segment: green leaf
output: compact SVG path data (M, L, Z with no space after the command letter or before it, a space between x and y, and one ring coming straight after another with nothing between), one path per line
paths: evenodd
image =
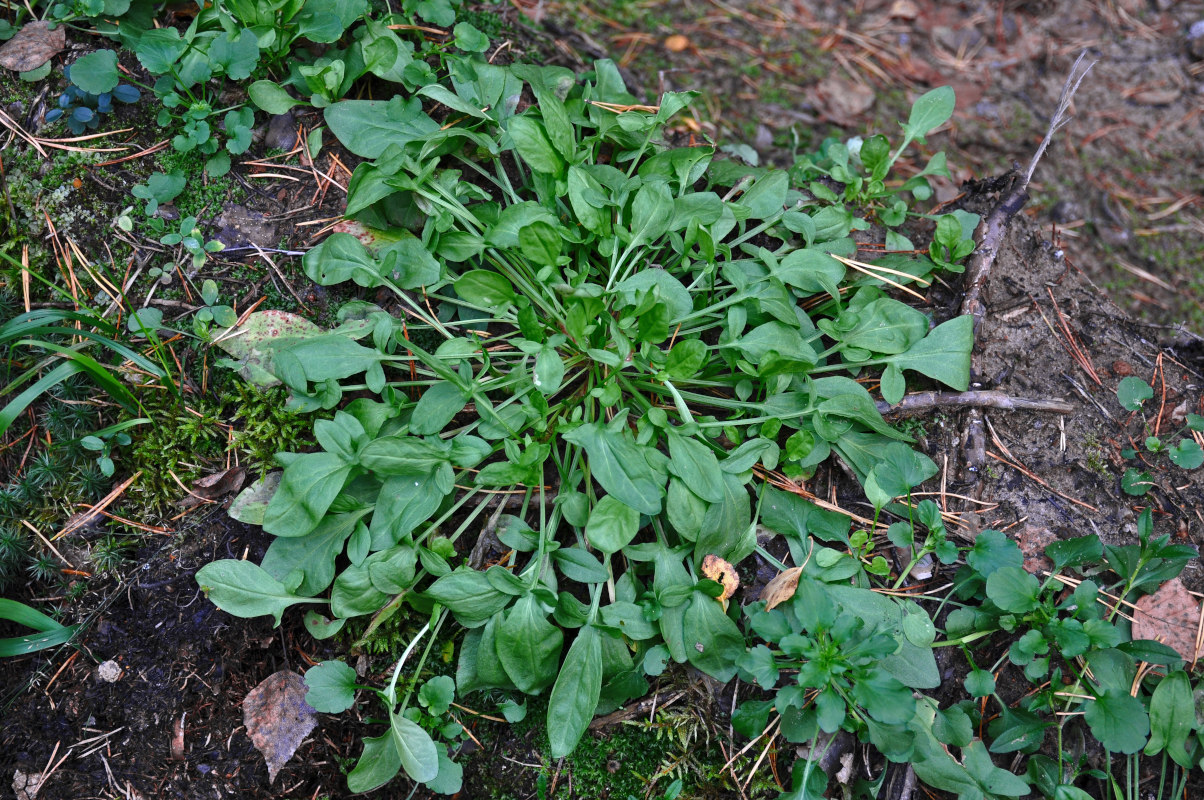
M370 525L373 549L381 549L406 540L417 527L431 518L437 510L452 487L450 467L445 464L440 468L420 477L404 475L390 477L382 484Z
M644 184L636 193L632 206L629 226L632 233L632 244L647 244L655 241L667 232L673 209L673 198L666 183L662 181L652 181Z
M609 495L601 498L593 508L586 526L586 537L592 546L607 555L617 552L629 543L639 530L640 512Z
M950 119L955 108L956 99L953 87L945 86L927 92L914 102L904 132L909 139L922 139L925 135Z
M467 568L460 568L440 578L426 590L425 595L449 609L460 623L471 628L479 627L509 604L513 597L496 589L484 574Z
M1103 547L1097 535L1089 535L1053 542L1045 548L1044 552L1053 561L1056 573L1070 566L1079 566L1098 563L1103 554Z
M685 611L683 622L683 633L687 659L696 668L723 683L731 680L736 671L736 661L744 652L744 639L735 623L725 614L722 606L717 600L695 590Z
M1148 493L1156 485L1152 480L1151 472L1145 471L1139 471L1134 468L1128 468L1122 477L1121 482L1122 490L1127 494L1135 496L1142 496Z
M600 635L593 626L582 627L569 650L550 696L548 710L548 733L552 758L558 759L568 756L575 748L588 727L598 703L602 681L602 655Z
M1145 746L1150 730L1150 719L1141 701L1122 689L1108 689L1093 701L1086 703L1084 717L1094 736L1107 750L1123 754L1131 754L1139 751Z
M297 35L319 43L332 43L338 40L352 23L364 14L367 9L366 0L307 0L293 19L297 26Z
M715 503L724 501L726 495L722 473L715 452L696 438L684 436L673 431L668 431L667 436L670 456L669 467L670 474L678 476L692 492L708 502Z
M975 740L962 749L964 768L977 782L984 793L992 797L1020 797L1029 793L1029 785L1023 778L995 765L981 740Z
M435 779L439 771L438 750L430 736L423 728L408 718L394 712L390 712L390 739L400 758L401 766L410 778L420 783Z
M499 310L514 302L516 296L512 285L506 277L496 272L485 270L472 270L465 273L453 283L458 296L473 305L484 309Z
M649 460L656 453L650 448L635 444L627 433L616 433L596 422L576 428L563 436L566 441L583 447L589 460L591 474L609 494L642 514L655 515L661 511L667 476L662 469L654 469Z
M905 353L888 357L885 362L902 370L913 370L943 383L959 391L964 391L969 387L970 355L973 345L973 321L971 316L963 315L952 319L936 327L922 340Z
M354 793L366 793L382 786L394 778L401 769L402 762L390 732L378 737L365 737L363 751L355 767L347 776L348 789Z
M489 46L489 40L487 36L467 22L459 22L453 30L455 47L465 51L477 53L485 51Z
M845 278L846 268L844 264L838 261L826 250L818 247L793 250L785 255L772 270L772 276L805 294L810 295L825 291L839 295L838 284Z
M277 115L283 114L300 102L287 93L284 89L274 82L266 80L259 80L251 84L248 88L248 95L252 102L260 109L270 114Z
M973 670L965 678L964 685L967 692L972 697L977 698L989 696L995 692L995 680L991 673L985 670Z
M324 109L324 118L330 129L345 147L359 157L377 159L389 145L403 146L437 131L441 126L422 111L421 99L412 96L408 101L396 97L389 101L343 100Z
M787 172L780 170L771 170L754 183L737 202L748 210L750 217L754 219L767 219L782 211L785 203L789 182Z
M439 763L438 768L439 772L437 778L425 782L426 787L437 794L450 795L457 795L463 788L463 766L450 760L445 748L439 747L438 752Z
M168 72L188 47L181 37L179 29L172 27L144 31L138 40L135 49L139 62L153 75L159 75Z
M551 142L542 124L530 115L513 116L509 121L507 129L517 151L524 161L534 172L559 176L565 169L565 163Z
M255 33L248 29L243 29L235 33L220 33L211 41L207 55L210 66L216 72L223 72L230 80L240 81L248 78L257 66L259 53L258 41Z
M1005 566L991 573L987 579L986 588L987 597L1004 611L1015 613L1025 613L1039 606L1038 594L1041 586L1037 578L1018 566Z
M1178 670L1164 677L1155 689L1150 701L1150 740L1143 751L1148 757L1164 750L1179 766L1189 769L1194 765L1194 760L1184 747L1196 723L1195 703L1189 678L1185 672Z
M1151 399L1154 393L1152 388L1143 380L1136 377L1130 376L1122 379L1118 387L1117 396L1120 405L1128 411L1139 411L1147 400Z
M94 95L98 95L109 92L115 88L120 81L120 75L117 68L117 56L113 50L102 49L76 59L71 68L71 82L84 91Z
M438 262L418 238L407 236L396 242L383 247L380 252L383 265L383 272L391 277L401 288L414 290L437 283L442 277L444 271Z
M966 562L981 576L988 577L1003 567L1021 567L1023 563L1023 555L1016 543L1001 532L989 529L981 532L975 540L973 548L966 554Z
M672 380L682 380L693 378L706 361L708 349L705 343L698 339L683 339L674 345L666 358L665 371Z
M335 564L336 558L343 553L344 545L366 511L324 516L313 531L301 537L275 537L259 566L279 580L284 580L295 570L301 570L305 578L296 589L297 593L306 596L314 596L329 587L336 575Z
M299 596L269 574L259 566L247 561L224 559L207 564L196 573L197 583L213 603L226 612L244 618L271 614L279 627L284 610L295 604L327 601Z
M0 598L0 618L40 632L38 635L27 635L0 639L0 657L4 658L23 655L56 646L69 641L79 628L79 625L65 626L39 611L23 603L5 598Z
M466 406L469 397L458 386L448 381L439 381L424 391L413 411L410 424L410 432L417 435L439 434Z
M536 694L555 680L563 643L563 634L560 628L550 623L539 602L533 594L527 594L519 599L505 617L496 633L496 652L506 672L517 688L527 694Z
M335 453L318 452L299 456L286 467L279 486L264 514L264 530L277 536L294 537L304 536L315 529L345 484L353 468Z
M357 678L355 671L343 661L329 660L310 668L305 674L305 682L308 688L305 700L316 711L335 714L344 712L354 705L355 686Z
M1204 464L1204 451L1197 442L1192 439L1184 438L1174 447L1167 451L1172 462L1183 469L1195 469Z

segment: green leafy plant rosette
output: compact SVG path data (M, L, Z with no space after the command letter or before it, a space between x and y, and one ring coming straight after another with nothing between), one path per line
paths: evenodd
M972 333L968 316L940 323L886 294L885 284L926 286L938 263L913 253L879 256L865 273L848 268L860 249L851 234L871 226L835 196L793 188L787 172L713 162L714 148L665 145L665 126L692 96L667 93L654 112L634 105L611 61L599 61L585 81L562 69L462 61L448 81L419 91L451 114L443 123L426 114L419 98L336 102L325 109L326 122L346 147L367 159L350 181L347 212L354 232L335 233L304 257L305 274L323 286L349 282L393 294L391 311L360 300L345 305L334 330L253 315L242 329L214 335L235 358L227 362L263 384L284 383L296 409L340 408L332 419L314 424L319 451L280 454L278 484L253 486L235 513L276 536L261 565L223 560L202 568L197 579L218 606L239 616L280 615L292 604L325 606L329 617L311 611L306 620L315 635L330 635L349 618L367 616L370 633L404 606L439 623L448 612L465 628L455 679L459 694L485 689L549 694L551 756L570 754L593 717L643 694L669 661L687 663L723 682L732 679L746 650L737 606L719 602L721 586L699 572L706 555L736 564L754 552L767 494L753 476L764 469L804 478L836 452L878 499L907 493L913 483L878 466L887 446L910 440L883 420L869 391L856 379L882 370L883 394L897 402L909 370L963 391L967 387ZM349 780L357 792L382 784L403 769L414 780L447 784L398 696L389 690L389 733L370 740ZM944 88L922 98L904 131L909 142L943 123L953 111L952 91ZM495 536L505 556L490 567L467 555L482 537ZM538 104L518 113L525 83ZM894 207L895 193L865 212Z

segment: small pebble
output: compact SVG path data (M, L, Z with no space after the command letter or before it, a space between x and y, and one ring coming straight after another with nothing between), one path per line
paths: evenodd
M112 660L107 660L99 665L97 669L97 676L100 681L107 683L114 683L122 677L123 671L116 661Z

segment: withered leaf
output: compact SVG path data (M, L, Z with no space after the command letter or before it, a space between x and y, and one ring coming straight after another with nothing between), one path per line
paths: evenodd
M26 24L7 42L0 46L0 66L18 72L26 72L40 67L66 47L65 27L61 25L51 30L47 21L34 21Z
M739 578L734 567L728 562L713 554L709 554L702 560L701 569L706 577L719 583L723 586L723 590L717 599L724 603L733 596L740 583Z
M271 675L249 692L243 701L244 723L254 745L266 758L270 783L317 724L317 714L305 701L307 688L302 676L289 670L282 670Z
M1136 603L1132 633L1133 639L1146 639L1158 641L1174 649L1190 664L1197 656L1196 644L1197 632L1200 620L1200 605L1177 578L1165 583L1154 593L1140 598Z
M246 480L246 470L241 467L234 467L197 479L189 489L190 493L180 500L177 505L182 508L190 508L201 504L207 501L214 501L227 494L238 491Z
M767 611L791 599L797 590L799 579L802 573L802 567L792 567L780 573L767 584L761 593L760 599L765 600Z

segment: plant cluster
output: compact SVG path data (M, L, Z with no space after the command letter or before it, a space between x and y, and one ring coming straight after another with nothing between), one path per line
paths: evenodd
M635 109L613 63L601 60L584 82L565 69L460 62L449 81L418 92L452 110L456 124L439 124L423 111L419 100L340 101L326 109L326 121L345 146L368 159L353 175L347 212L366 227L361 237L336 232L304 257L305 272L316 282L388 289L408 318L358 300L342 308L335 331L257 323L221 341L246 374L287 386L295 409L340 409L314 427L318 452L281 454L279 484L255 487L236 512L276 536L262 564L218 560L197 573L214 603L235 614L276 616L295 603L328 605L331 618L308 614L311 632L328 636L349 618L370 615L369 633L404 606L439 623L448 612L467 629L456 670L459 693L485 689L549 694L551 756L571 753L593 715L641 695L670 662L688 663L722 681L734 677L745 646L738 613L703 562L735 564L757 550L756 529L772 501L751 482L757 469L804 477L836 451L875 497L907 493L914 452L883 467L879 453L908 438L885 423L857 376L880 368L886 398L902 397L908 371L965 389L972 335L967 317L941 323L885 294L884 285L926 284L940 265L924 255L890 254L863 266L852 232L870 227L838 199L792 188L788 173L714 162L712 147L671 148L663 143L663 128L691 97L667 94L657 110ZM367 748L349 779L356 792L373 788L403 769L413 780L447 784L426 730L404 723L406 704L386 695L392 733ZM508 555L488 568L452 564L487 507L483 500L496 494L514 499L489 524ZM953 111L952 92L943 88L918 101L905 128L911 141L943 123ZM539 104L517 113L524 84Z
M1154 457L1163 452L1174 465L1186 470L1198 469L1204 462L1204 452L1197 438L1204 429L1204 416L1188 412L1184 417L1183 426L1178 433L1165 438L1179 438L1175 445L1171 446L1155 433L1148 423L1143 421L1146 435L1143 443L1146 451ZM1126 410L1136 414L1143 411L1145 403L1154 396L1154 389L1141 378L1127 376L1120 381L1117 391L1118 402ZM1129 467L1122 477L1121 485L1124 492L1134 496L1142 496L1149 492L1155 485L1150 471ZM1122 449L1121 454L1124 459L1133 459L1139 457L1136 447Z
M104 71L107 65L95 63L104 60L109 56L115 57L111 51L98 51L78 59L75 65L77 78L71 78L71 67L64 68L64 76L69 82L67 89L58 97L58 107L46 113L45 121L49 123L64 117L69 130L77 136L98 127L102 116L112 112L114 101L125 104L136 103L141 95L135 87L120 83L110 86L108 79L97 80L93 70Z

